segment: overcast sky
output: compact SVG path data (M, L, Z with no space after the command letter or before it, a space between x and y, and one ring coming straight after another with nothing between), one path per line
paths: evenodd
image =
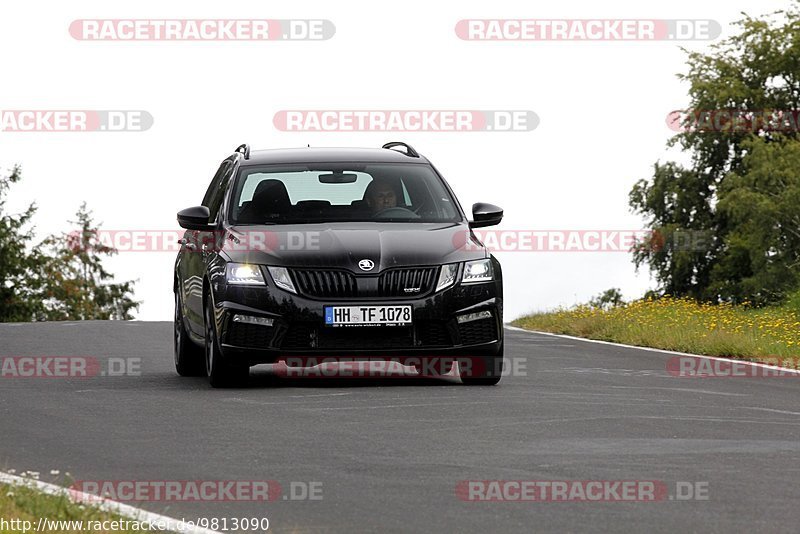
M627 194L636 179L648 177L655 161L669 157L664 144L673 133L666 124L667 113L687 105L686 89L674 75L685 70L685 55L679 47L704 50L710 41L544 42L471 42L457 38L455 24L466 18L585 19L716 19L725 37L742 10L755 15L789 6L787 1L537 2L371 2L139 1L4 2L0 8L0 44L3 59L0 110L143 110L153 116L153 127L141 132L24 133L0 131L0 166L23 165L24 182L13 189L10 205L15 210L34 200L40 208L36 220L39 236L69 230L67 222L84 200L107 230L176 230L175 211L199 203L217 165L244 141L255 149L306 146L379 146L390 140L405 140L431 159L447 179L467 211L473 202L488 201L506 209L502 230L629 230L642 228L642 221L628 211ZM507 321L525 312L581 302L610 287L620 287L627 298L636 298L653 285L647 272L636 274L629 254L621 252L498 252L504 271ZM67 30L74 19L148 19L328 19L336 28L333 38L321 41L201 42L101 42L75 40ZM282 132L272 122L277 111L296 109L399 109L530 110L541 119L535 130L516 132ZM108 263L119 279L137 279L136 298L143 301L137 319L170 320L173 252L124 252Z

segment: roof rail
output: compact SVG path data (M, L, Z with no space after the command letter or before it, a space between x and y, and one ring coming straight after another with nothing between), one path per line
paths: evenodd
M250 148L248 144L243 144L236 148L235 153L239 153L243 154L245 160L249 160L250 156Z
M419 158L418 152L412 147L406 143L402 142L388 142L381 147L384 149L392 149L395 147L403 147L406 149L405 154L410 157Z

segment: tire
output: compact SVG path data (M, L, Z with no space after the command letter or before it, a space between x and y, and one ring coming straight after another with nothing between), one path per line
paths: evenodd
M217 388L238 387L246 384L249 374L249 364L233 363L224 358L220 346L213 317L213 305L211 295L206 295L204 310L205 336L205 362L206 372L211 386Z
M183 319L180 295L177 291L175 297L174 330L174 361L176 370L179 375L185 377L205 376L206 372L204 348L196 345L192 342L187 333Z
M502 343L496 355L492 356L477 358L469 358L469 366L463 366L459 365L459 372L462 383L469 386L492 386L498 384L502 377L503 365L503 355L504 353Z

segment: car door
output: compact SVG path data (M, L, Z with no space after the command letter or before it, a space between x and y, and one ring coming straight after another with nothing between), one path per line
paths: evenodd
M213 238L213 232L203 232L195 230L185 230L181 252L179 277L184 305L184 311L190 330L198 335L204 335L203 305L203 279L205 272L206 258L210 243ZM212 211L212 207L220 194L222 182L232 167L230 160L225 160L220 166L210 184L202 201L202 205L208 207L211 212L210 221L215 221L218 213Z
M220 251L223 245L225 234L223 226L225 200L232 177L235 170L235 162L227 161L223 166L221 178L209 200L209 220L214 226L214 230L209 232L198 232L199 241L201 278L206 275L213 285L217 276L224 276L225 262L220 259ZM201 306L202 304L202 292L201 294Z

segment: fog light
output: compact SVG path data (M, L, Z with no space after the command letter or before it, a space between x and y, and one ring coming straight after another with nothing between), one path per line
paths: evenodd
M233 317L233 322L237 323L241 323L254 324L266 326L272 326L275 321L271 318L267 318L236 314Z
M491 318L493 314L489 311L480 311L482 312L473 313L457 316L457 322L460 324L474 321L482 319Z

